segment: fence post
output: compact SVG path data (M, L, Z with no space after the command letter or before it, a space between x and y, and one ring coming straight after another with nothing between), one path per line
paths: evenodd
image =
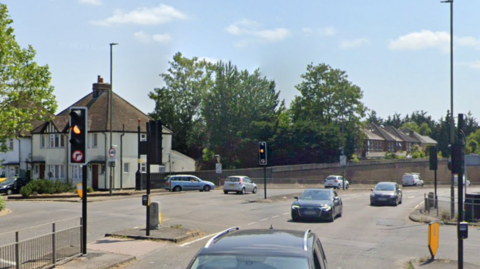
M20 269L20 263L19 246L19 233L17 230L15 234L16 239L15 250L15 256L16 268L19 269Z
M52 263L54 267L56 264L56 243L55 245L56 239L56 234L55 223L52 223Z

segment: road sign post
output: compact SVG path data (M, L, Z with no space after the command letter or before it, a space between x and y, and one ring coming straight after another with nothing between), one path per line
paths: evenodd
M439 227L440 227L439 223L430 223L428 227L428 247L433 260L436 254L438 248L439 242Z

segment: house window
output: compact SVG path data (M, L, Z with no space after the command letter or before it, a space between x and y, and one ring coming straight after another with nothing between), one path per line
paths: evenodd
M45 148L45 136L44 135L40 135L40 148Z
M37 174L39 173L39 165L35 165L34 167L35 171L34 169L36 175Z
M129 173L129 163L124 163L123 167L124 173Z
M9 143L8 147L10 151L13 151L14 147L13 139L9 139Z
M49 165L48 170L49 171L48 176L49 179L63 179L64 177L64 170L63 165Z
M92 133L92 146L93 148L97 148L98 146L98 134L94 133L93 135Z
M15 175L18 176L19 174L19 167L17 166L15 166Z
M146 134L141 134L140 137L140 141L147 141L147 138Z
M146 167L146 163L141 163L140 171L143 173L146 173L146 169L147 171Z
M81 180L83 177L83 172L81 166L77 165L72 165L71 167L72 175L72 179L77 180Z
M50 148L61 148L65 146L65 139L63 135L61 134L50 134L50 145L49 143Z

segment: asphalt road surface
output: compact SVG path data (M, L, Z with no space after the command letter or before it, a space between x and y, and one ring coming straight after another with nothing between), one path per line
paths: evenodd
M152 201L160 202L164 226L179 225L186 228L203 230L205 236L183 244L160 242L149 252L137 258L136 262L126 265L127 268L185 268L191 259L213 234L229 227L238 226L242 229L257 228L267 228L305 230L310 229L320 237L326 253L330 268L406 268L407 262L413 259L424 259L430 256L427 245L427 225L410 221L408 217L412 211L422 205L424 194L434 190L425 187L421 188L403 188L403 204L396 207L392 206L370 207L369 202L370 190L337 190L344 203L343 215L332 223L324 222L292 222L290 216L290 206L293 194L299 194L302 190L268 190L268 197L278 197L266 203L263 198L263 189L256 194L237 195L233 194L224 195L222 191L180 193L176 194L153 196ZM104 234L127 228L145 226L145 208L141 204L140 196L139 197L88 203L88 242L103 238ZM0 234L45 223L81 217L81 203L43 202L7 202L7 207L14 212L1 217ZM440 244L436 258L457 260L457 244L456 227L444 225L440 227ZM464 241L464 261L480 265L480 232L478 228L470 227L469 238ZM449 188L440 188L438 194L448 196L450 192ZM480 191L470 187L469 192Z

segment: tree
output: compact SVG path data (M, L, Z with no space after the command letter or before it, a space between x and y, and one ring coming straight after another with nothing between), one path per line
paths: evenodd
M324 161L330 162L339 160L337 155L339 147L344 147L346 156L352 156L355 146L347 145L349 143L355 143L355 137L358 137L360 123L360 119L365 116L366 108L360 100L363 96L361 89L349 81L345 71L331 68L329 65L323 64L316 65L308 64L306 73L301 76L303 81L295 87L300 92L301 96L296 96L291 105L291 110L294 132L299 132L304 135L297 138L305 143L305 150L315 151L316 158L311 158L309 162ZM348 138L347 134L352 135Z
M371 113L367 114L367 120L365 120L369 123L372 123L376 125L380 126L384 124L384 119L381 119L383 118L377 116L377 114L375 110L370 110L370 112Z
M211 72L208 63L195 57L191 59L185 57L179 52L173 56L173 61L169 62L170 67L167 72L160 75L165 82L166 86L161 88L155 88L154 91L149 93L149 98L156 102L155 111L149 114L153 119L161 119L164 126L172 130L174 134L172 142L172 147L180 152L197 159L202 156L203 144L205 127L201 118L201 108L203 96L212 83L210 76Z
M211 151L222 155L222 164L228 168L249 167L258 165L258 159L257 154L259 141L267 141L272 138L278 125L278 118L284 109L284 102L279 100L279 93L275 88L275 83L262 76L258 69L251 73L246 70L240 71L230 62L219 62L214 67L214 78L212 86L204 97L202 111L202 116L205 121L208 140L206 146L209 150L204 153L211 157Z
M400 129L409 129L415 132L418 132L419 128L417 124L414 122L406 122L401 125Z
M1 152L7 152L6 140L22 133L28 132L33 128L32 123L36 121L45 121L51 119L57 108L57 103L53 94L54 88L50 85L51 79L51 75L48 66L39 66L34 60L36 53L31 45L24 49L19 46L15 39L14 30L10 25L14 22L9 16L7 6L0 3L0 104L0 122L2 122L2 128L0 128L0 134Z

